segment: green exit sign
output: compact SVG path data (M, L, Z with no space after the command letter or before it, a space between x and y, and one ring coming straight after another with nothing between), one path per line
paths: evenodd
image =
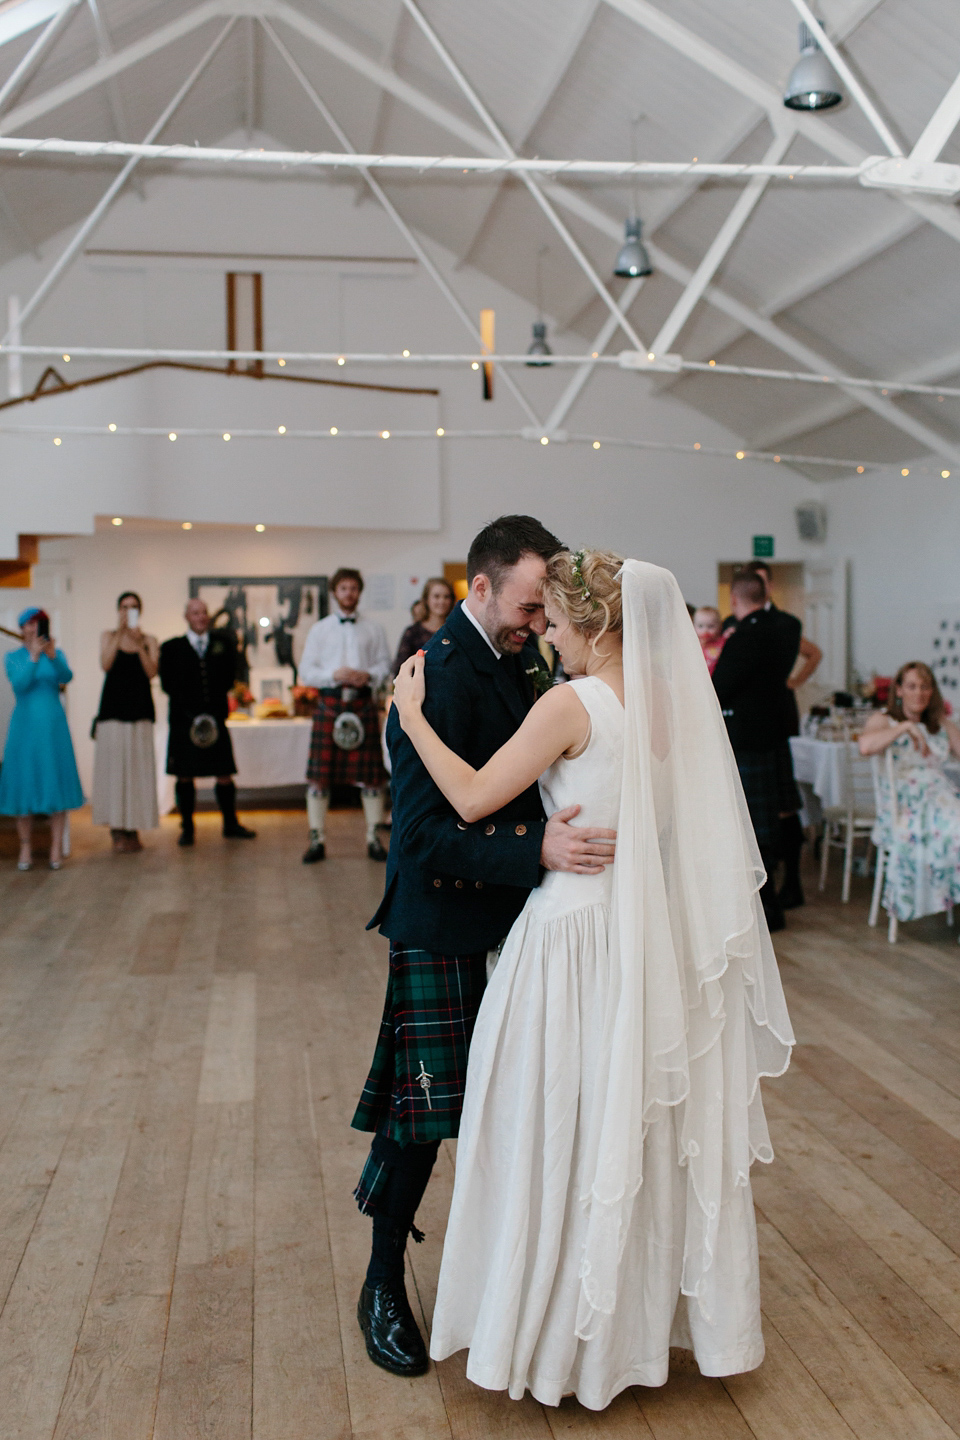
M752 540L752 555L754 559L772 559L774 555L774 537L770 535L753 535Z

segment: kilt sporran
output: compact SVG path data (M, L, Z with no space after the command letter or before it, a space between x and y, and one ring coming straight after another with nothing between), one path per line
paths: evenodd
M367 688L344 700L340 691L320 694L314 717L306 779L323 791L329 791L333 785L354 785L377 790L387 784L387 777L382 758L377 704Z

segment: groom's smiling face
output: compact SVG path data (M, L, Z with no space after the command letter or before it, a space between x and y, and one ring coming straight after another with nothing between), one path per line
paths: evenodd
M531 633L542 636L546 628L542 590L546 569L546 562L539 556L528 554L504 574L499 590L494 591L486 575L475 576L468 603L497 650L506 654L518 654Z

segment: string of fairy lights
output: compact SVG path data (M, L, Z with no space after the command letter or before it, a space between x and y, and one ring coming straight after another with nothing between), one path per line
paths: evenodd
M546 449L551 443L599 451L612 448L697 456L706 458L791 465L861 475L866 473L949 479L955 472L938 460L903 465L797 453L732 448L695 442L673 442L586 433L561 432L552 436L527 429L449 429L441 426L431 429L348 429L334 425L323 428L301 428L293 426L226 428L203 426L172 427L125 425L111 422L106 425L51 425L0 424L0 435L14 435L51 443L60 451L69 442L108 436L154 438L172 443L191 440L248 441L325 441L368 440L391 441L529 441Z

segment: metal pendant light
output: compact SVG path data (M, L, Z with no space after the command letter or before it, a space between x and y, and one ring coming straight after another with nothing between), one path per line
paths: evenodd
M647 277L654 272L647 251L641 240L642 223L638 217L639 197L635 178L634 182L632 212L630 217L625 223L625 240L619 251L614 265L613 274L618 277L629 278ZM638 158L637 130L644 116L642 112L631 120L630 144L632 160L636 165Z
M547 328L545 322L537 321L532 324L533 339L526 352L529 357L539 357L528 359L526 363L530 367L543 366L550 366L551 360L541 357L548 357L552 355L552 351L546 339L546 332Z
M635 216L625 222L625 240L617 256L613 272L616 276L628 278L646 277L654 272L646 249L641 240L642 222Z
M547 328L543 318L542 269L543 256L549 251L549 246L543 246L538 252L536 260L536 291L538 319L532 325L533 339L526 352L531 358L526 362L529 367L548 367L552 362L547 358L553 354L546 338Z
M792 70L784 96L784 106L795 110L810 111L824 110L839 105L844 98L837 75L828 59L821 50L813 34L805 23L799 25L800 58Z

